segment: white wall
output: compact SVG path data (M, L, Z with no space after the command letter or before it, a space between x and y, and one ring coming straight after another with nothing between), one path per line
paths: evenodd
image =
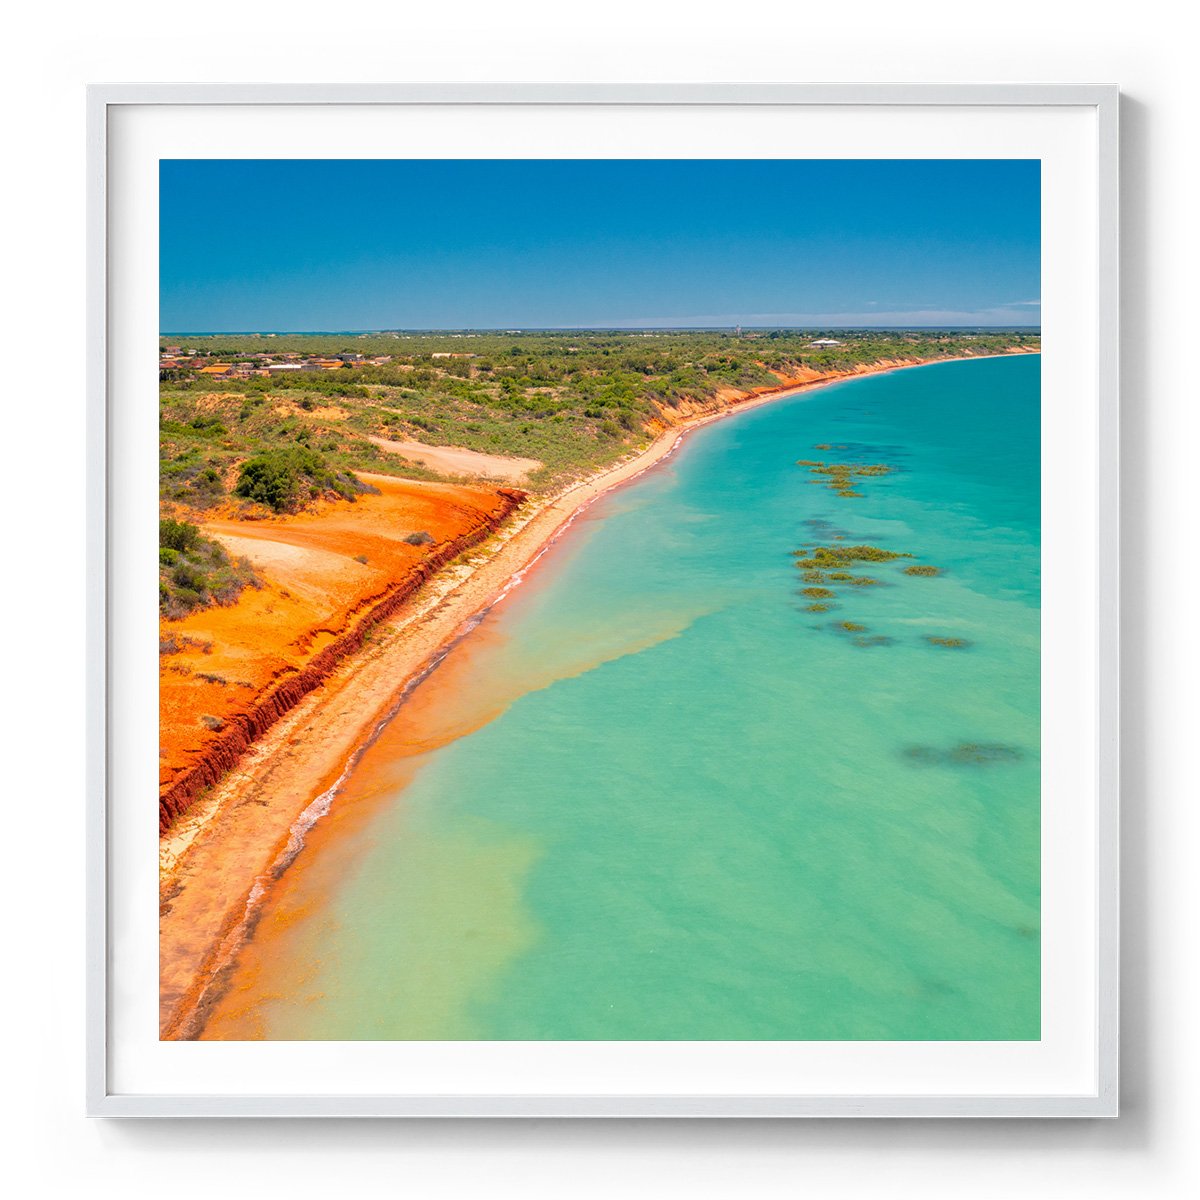
M1139 4L861 0L858 4L617 0L586 7L564 0L462 1L408 11L400 3L216 0L188 6L120 0L76 7L20 5L5 18L3 249L0 334L7 362L45 353L53 365L2 372L0 496L7 505L3 641L10 785L1 795L0 879L9 916L3 1004L4 1174L28 1173L17 1194L180 1198L280 1194L298 1197L406 1192L423 1197L613 1195L908 1197L1170 1197L1199 1194L1195 935L1200 792L1193 779L1197 665L1196 389L1187 359L1196 318L1196 107L1192 85L1194 35L1180 25L1186 7L1155 0ZM405 78L1119 82L1125 89L1125 289L1126 634L1124 1115L1118 1122L565 1124L88 1122L81 1115L82 1012L81 669L83 82L101 80L384 80Z

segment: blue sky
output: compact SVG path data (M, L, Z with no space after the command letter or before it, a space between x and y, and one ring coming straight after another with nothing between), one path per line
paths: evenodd
M1036 325L1040 323L1040 165L1037 161L567 160L167 160L160 165L160 326L163 332L753 325Z

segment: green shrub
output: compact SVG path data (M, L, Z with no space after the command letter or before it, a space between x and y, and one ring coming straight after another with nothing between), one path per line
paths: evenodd
M247 586L260 587L261 583L246 559L233 559L219 543L203 537L196 525L164 518L160 523L160 559L159 592L160 612L168 619L179 619L194 610L216 604L225 605L232 604Z
M190 562L184 561L177 564L173 569L171 578L176 588L192 591L198 594L202 593L205 585L204 573Z
M350 500L363 488L350 472L339 472L330 468L321 454L307 447L298 445L264 451L242 463L235 491L238 496L263 504L278 512L295 512L308 501L330 491Z
M167 518L160 520L160 548L178 552L185 552L198 546L201 541L200 530L196 525Z

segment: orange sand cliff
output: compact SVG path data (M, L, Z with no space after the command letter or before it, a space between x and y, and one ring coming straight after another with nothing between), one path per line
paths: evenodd
M802 368L789 374L772 370L779 383L762 385L747 389L725 387L718 389L711 398L700 400L685 398L670 406L658 404L659 416L650 422L648 426L655 434L698 418L712 415L806 387L864 374L871 374L908 366L922 365L926 360L914 358L897 358L868 363L864 363L843 369L820 371L809 368Z
M360 648L373 626L392 615L433 573L496 529L524 501L523 493L509 489L421 482L362 474L381 494L322 505L316 511L258 521L215 519L203 525L204 532L253 564L264 586L246 589L234 605L200 610L180 620L161 622L160 637L181 649L160 656L160 831L186 810L201 790L217 781L253 741L327 676L340 659ZM423 546L406 543L404 537L424 530L435 540Z

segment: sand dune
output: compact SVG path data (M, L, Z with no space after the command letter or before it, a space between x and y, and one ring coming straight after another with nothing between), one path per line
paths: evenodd
M433 446L410 440L394 440L371 436L369 440L382 449L442 474L474 476L511 482L523 482L532 471L542 468L542 462L529 458L498 456L457 447Z

